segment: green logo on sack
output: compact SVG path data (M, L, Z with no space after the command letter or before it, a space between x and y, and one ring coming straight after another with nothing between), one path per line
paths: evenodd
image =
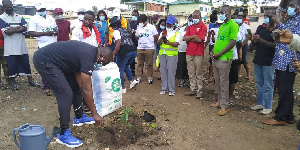
M111 86L113 91L115 92L119 92L121 88L121 83L119 78L115 78L117 79L114 79Z
M107 83L111 78L111 76L109 76L105 78L105 83Z

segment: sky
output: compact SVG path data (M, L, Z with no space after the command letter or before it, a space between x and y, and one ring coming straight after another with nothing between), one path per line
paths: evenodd
M38 0L40 1L34 0L16 0L15 3L16 4L22 4L25 6L33 6L38 2L45 4L45 6L49 9L53 9L59 7L60 7L64 10L71 10L76 11L80 8L84 8L87 10L91 10L92 8L92 6L97 6L99 10L105 7L112 7L127 8L126 5L121 6L120 4L120 0ZM167 2L171 2L176 0L164 0Z

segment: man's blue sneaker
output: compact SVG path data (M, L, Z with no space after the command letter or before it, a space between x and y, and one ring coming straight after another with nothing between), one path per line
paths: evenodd
M82 117L78 119L75 118L77 117L73 117L73 126L81 126L85 124L94 124L95 122L93 118L92 117L88 117L84 114L82 114Z
M69 129L67 129L62 136L60 133L58 133L56 141L58 143L66 146L70 148L75 148L80 146L84 143L82 141L74 137Z

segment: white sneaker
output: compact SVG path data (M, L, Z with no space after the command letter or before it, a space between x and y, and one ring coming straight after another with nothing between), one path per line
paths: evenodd
M260 111L260 114L267 115L271 113L272 111L272 109L264 109Z
M123 94L126 93L126 88L121 90L123 91L122 92Z
M265 108L261 105L257 105L249 108L252 110L261 110Z
M141 81L141 79L137 78L136 80L139 84Z
M136 84L140 83L136 80L132 81L130 83L130 89L134 88L136 85Z
M169 92L169 96L174 96L175 94L175 92Z
M162 91L161 90L160 95L165 95L167 91Z

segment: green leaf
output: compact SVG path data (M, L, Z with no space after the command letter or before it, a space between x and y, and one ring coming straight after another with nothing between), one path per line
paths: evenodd
M151 124L152 128L155 128L157 126L155 124Z
M131 124L126 125L129 127L130 127L134 126Z

